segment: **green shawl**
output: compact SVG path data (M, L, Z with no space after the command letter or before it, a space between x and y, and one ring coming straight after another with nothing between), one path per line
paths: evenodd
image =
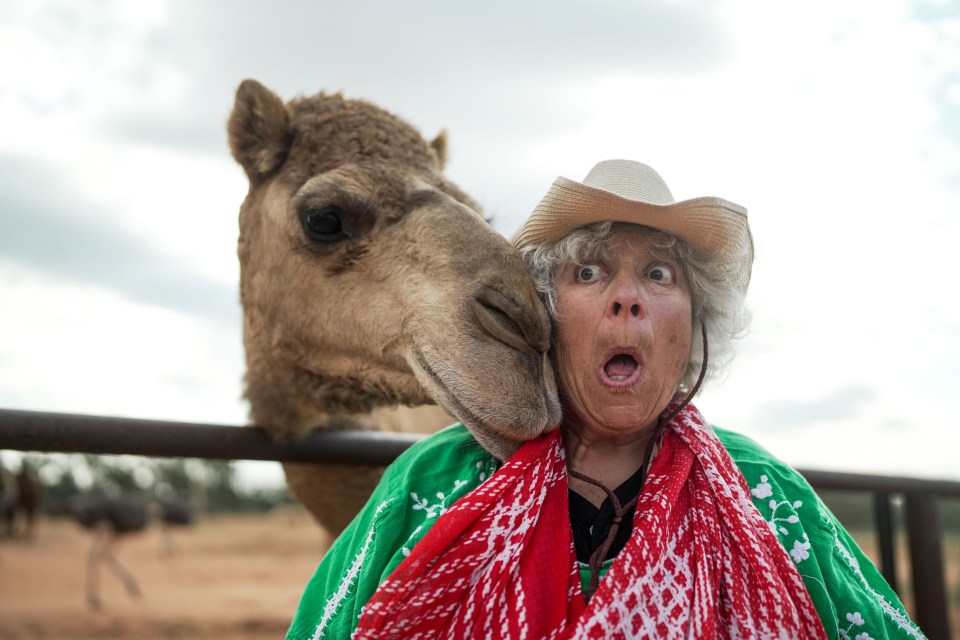
M458 423L414 445L388 468L368 504L330 548L305 589L286 639L348 638L355 628L363 605L449 506L475 488L498 469L498 461L478 445L465 427ZM881 640L887 638L924 638L923 634L908 617L898 597L802 476L745 437L730 431L715 429L718 437L747 481L754 503L797 566L829 638L848 640ZM589 569L581 566L581 579L589 581Z

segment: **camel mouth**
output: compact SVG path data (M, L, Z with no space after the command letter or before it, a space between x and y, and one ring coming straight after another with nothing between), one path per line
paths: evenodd
M437 390L444 398L434 398L438 403L454 415L465 424L485 429L485 422L477 416L458 400L455 394L451 392L448 386L440 375L431 365L421 350L415 346L412 350L416 361L419 367L430 379L436 386Z
M600 376L605 385L616 387L628 387L638 380L642 371L641 364L635 354L630 352L620 352L614 354L606 360L600 369Z
M412 352L416 366L429 380L422 382L437 403L464 424L479 438L484 435L491 437L498 437L515 443L531 439L556 425L560 418L560 407L555 390L551 393L548 384L543 393L544 416L536 425L530 424L526 427L518 430L522 425L516 422L504 423L484 417L482 407L479 413L461 400L444 378L431 364L424 353L414 345Z
M543 325L530 317L519 304L500 292L488 287L481 287L472 302L472 308L476 325L490 337L521 353L528 355L535 361L549 349L549 326L545 332Z

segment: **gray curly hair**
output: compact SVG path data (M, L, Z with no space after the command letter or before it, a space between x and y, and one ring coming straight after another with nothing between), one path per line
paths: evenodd
M621 222L600 222L577 229L555 242L521 247L520 251L530 270L536 288L552 319L556 320L558 315L555 280L564 265L571 262L582 266L604 255L618 239L618 230L627 227L644 229L651 235L653 254L676 261L684 271L691 293L693 337L687 365L676 391L689 394L700 374L704 355L702 333L696 329L702 323L709 345L709 364L704 380L715 379L723 375L733 356L733 341L744 334L749 326L750 316L744 305L744 294L729 282L712 263L711 257L704 252L696 250L683 240L649 227Z

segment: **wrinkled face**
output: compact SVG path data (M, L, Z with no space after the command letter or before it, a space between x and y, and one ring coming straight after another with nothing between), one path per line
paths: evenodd
M680 264L665 258L650 245L655 234L645 229L624 228L605 255L584 264L568 263L558 272L556 286L558 311L555 326L553 356L566 409L566 426L575 430L585 430L601 437L628 437L654 427L659 415L674 395L690 355L692 324L690 292Z

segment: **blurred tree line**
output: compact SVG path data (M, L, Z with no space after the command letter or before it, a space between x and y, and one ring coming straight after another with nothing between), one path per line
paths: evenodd
M284 487L244 487L238 480L234 463L230 461L200 459L154 458L125 455L61 454L42 454L28 453L20 456L20 465L26 464L41 487L40 511L49 515L61 515L67 512L71 499L78 495L94 490L114 494L138 494L148 499L169 503L188 504L196 513L263 512L282 504L293 504Z
M191 458L151 458L127 455L45 454L27 453L20 456L21 462L28 464L42 488L41 511L52 515L65 512L71 497L96 489L112 493L135 493L164 502L188 504L198 513L259 512L267 511L279 505L295 504L284 487L268 486L251 488L239 482L234 462ZM826 490L819 493L824 502L851 532L871 531L874 526L873 502L870 493ZM948 532L960 532L960 500L947 500L942 501L942 523ZM892 505L895 526L902 531L903 524L902 501L895 498Z
M825 490L818 493L822 500L848 530L855 532L873 529L875 520L872 494L868 492L852 491ZM942 525L947 532L960 532L960 499L942 499L941 506ZM900 533L905 525L904 506L902 498L895 495L891 505L891 510L895 529Z

